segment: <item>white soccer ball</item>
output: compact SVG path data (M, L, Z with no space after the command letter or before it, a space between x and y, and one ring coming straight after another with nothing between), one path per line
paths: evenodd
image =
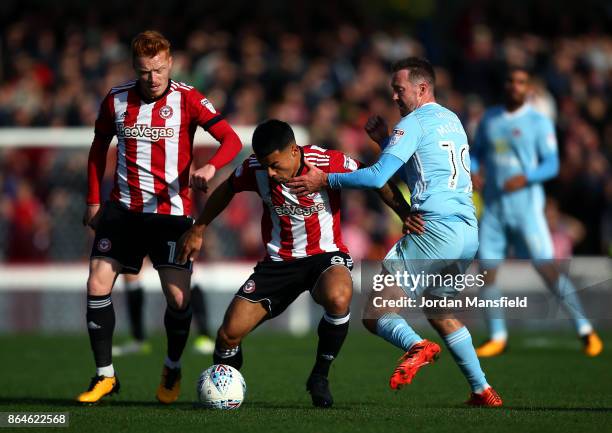
M246 391L246 384L242 375L238 370L228 365L220 364L216 364L202 372L197 383L197 393L199 401L204 407L209 408L226 410L230 410L239 408L243 401Z

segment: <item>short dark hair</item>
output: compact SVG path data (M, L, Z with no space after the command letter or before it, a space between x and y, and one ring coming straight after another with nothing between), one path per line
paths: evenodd
M525 73L528 77L530 79L532 75L530 68L526 66L521 66L515 65L507 68L505 76L505 79L510 79L511 75L515 72L521 72Z
M295 143L295 137L292 128L288 123L275 119L269 119L258 125L253 133L252 142L252 147L255 153L259 157L264 157L272 153L277 150L283 150L292 143Z
M392 66L392 72L397 72L404 69L409 70L409 80L414 84L418 83L419 81L424 80L432 86L435 86L435 73L432 65L427 59L418 57L409 57L396 61Z

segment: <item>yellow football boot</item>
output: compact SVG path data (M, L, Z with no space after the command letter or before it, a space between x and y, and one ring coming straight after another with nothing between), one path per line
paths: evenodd
M164 366L162 373L162 377L161 382L157 389L156 397L159 402L165 404L170 404L174 402L178 399L180 392L180 388L181 372L180 368L172 369Z
M502 354L506 349L507 344L505 340L487 340L486 342L476 349L476 353L479 358L484 358L497 356Z
M583 350L586 355L590 357L594 357L599 355L603 350L603 343L595 331L594 331L589 334L583 337L582 336L583 346Z
M88 390L77 396L77 401L81 403L92 404L99 402L105 396L114 394L119 392L120 388L120 384L117 376L110 377L102 376L94 376L91 380Z

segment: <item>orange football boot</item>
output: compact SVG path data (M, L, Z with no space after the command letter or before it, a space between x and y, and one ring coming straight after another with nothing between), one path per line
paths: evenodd
M595 331L594 331L589 334L582 337L583 347L583 351L587 356L592 357L598 356L603 350L603 343Z
M156 397L159 402L165 404L170 404L174 402L178 399L180 392L181 371L180 368L172 369L164 366L162 373L162 377L161 382L157 388Z
M105 396L114 394L119 392L120 388L120 384L118 378L115 376L111 377L101 376L94 376L91 380L88 390L77 396L76 400L81 403L92 404L99 402Z
M507 346L507 342L504 340L488 340L476 349L476 353L479 358L484 358L497 356L502 354L506 350Z
M438 357L441 350L437 344L427 340L424 340L415 344L400 358L399 363L391 376L389 384L392 389L397 389L406 384L410 384L412 380L420 368L435 361Z
M492 387L489 387L479 394L475 393L471 393L469 400L465 402L467 405L479 407L502 407L503 403L502 399Z

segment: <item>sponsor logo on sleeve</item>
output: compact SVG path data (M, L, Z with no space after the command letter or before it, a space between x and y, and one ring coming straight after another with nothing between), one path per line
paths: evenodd
M199 102L211 112L216 114L216 111L213 105L207 98L204 98Z
M397 128L395 128L392 133L388 146L392 146L396 144L397 144L404 134L404 130Z
M346 155L344 155L344 167L346 170L353 171L357 170L358 166L357 162L353 159L350 157Z

